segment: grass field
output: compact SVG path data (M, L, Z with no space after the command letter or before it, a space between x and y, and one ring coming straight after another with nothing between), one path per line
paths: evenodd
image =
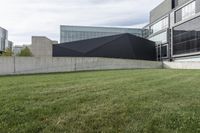
M200 133L200 71L196 70L158 70L126 70L87 72L68 73L56 74L29 75L25 76L8 76L0 77L0 133L20 133L24 132L29 133L48 132L85 133L93 133L97 132L112 133L192 133Z

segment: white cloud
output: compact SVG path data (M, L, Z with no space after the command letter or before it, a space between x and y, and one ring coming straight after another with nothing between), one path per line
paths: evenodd
M141 27L148 22L149 11L161 2L163 0L99 0L0 0L1 5L0 12L0 26L8 29L9 33L9 39L15 42L15 44L20 45L30 43L31 36L36 35L41 35L46 36L52 39L59 40L59 25L81 25L104 26L112 26L135 27Z

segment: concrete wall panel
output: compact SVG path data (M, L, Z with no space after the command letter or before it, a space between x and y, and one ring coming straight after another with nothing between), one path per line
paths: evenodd
M171 69L200 69L200 62L187 62L179 61L181 62L176 61L178 62L164 62L164 68Z
M150 23L152 23L162 17L168 13L172 10L172 0L166 0L164 1L150 12Z
M103 58L99 58L79 57L6 57L8 58L1 57L0 60L0 75L13 74L19 74L40 73L61 72L79 71L94 70L120 69L125 69L144 68L162 68L162 63L160 62L149 61L133 60L119 59Z
M1 75L8 74L13 74L14 72L15 67L14 64L15 60L14 62L14 58L8 57L0 57L0 73Z
M32 39L32 43L29 47L34 57L48 56L51 57L52 55L52 46L53 44L57 44L58 43L57 41L53 41L51 40L46 37L38 36L33 36Z

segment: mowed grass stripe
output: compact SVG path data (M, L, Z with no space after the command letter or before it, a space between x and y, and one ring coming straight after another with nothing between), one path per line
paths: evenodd
M86 72L50 74L15 76L8 76L0 77L0 132L87 132L130 132L141 133L145 132L182 133L193 133L200 132L200 71L196 70L183 70L139 69L137 70L118 70L108 71Z

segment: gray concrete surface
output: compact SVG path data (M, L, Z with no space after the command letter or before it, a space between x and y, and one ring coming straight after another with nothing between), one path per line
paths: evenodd
M34 57L47 56L52 56L52 46L53 44L57 44L58 43L57 41L53 41L47 38L48 37L37 36L33 36L32 39L32 43L29 47Z
M163 2L153 9L150 13L150 23L153 23L154 22L168 13L172 10L172 5L171 7L172 3L172 0L164 0Z
M200 62L194 62L186 61L188 62L184 61L186 62L182 61L177 61L173 62L164 62L163 65L164 63L164 68L171 69L200 69Z
M15 62L13 57L0 57L0 75L10 74L14 73L15 65L14 67L14 62Z
M139 68L137 69L148 68L162 68L162 63L160 62L147 61L137 60L116 59L106 58L99 58L71 57L0 57L0 75L19 74L41 73L62 72L78 71L97 70L121 69L134 69Z

